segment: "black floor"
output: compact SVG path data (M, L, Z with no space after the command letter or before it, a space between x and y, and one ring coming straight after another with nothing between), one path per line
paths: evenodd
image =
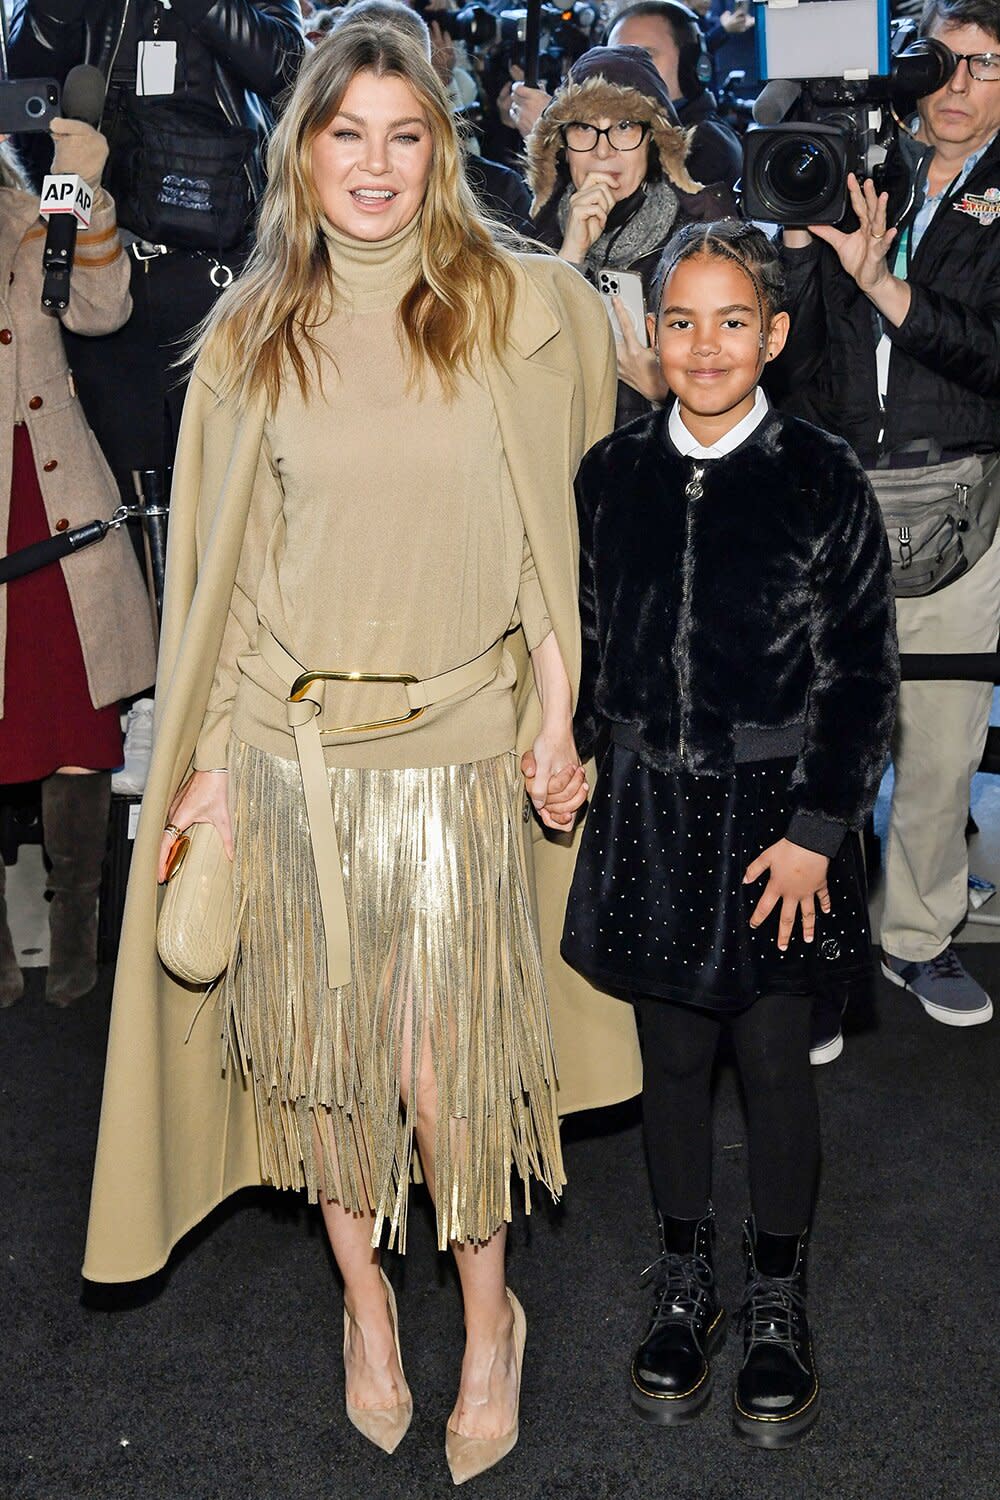
M961 1031L932 1023L912 998L886 988L838 1062L819 1071L826 1166L813 1244L812 1307L824 1391L822 1419L802 1448L786 1454L746 1450L730 1432L728 1404L738 1345L732 1336L717 1362L717 1390L703 1418L683 1429L652 1429L632 1419L626 1402L628 1357L646 1305L636 1275L655 1252L638 1128L632 1108L577 1118L567 1129L569 1187L562 1210L537 1209L512 1230L510 1279L526 1306L529 1329L520 1444L499 1468L467 1488L471 1498L641 1500L994 1500L1000 1491L997 1410L998 1155L995 1081L1000 1073L999 1025ZM167 1275L126 1299L80 1284L79 1270L102 1069L108 986L72 1011L56 1012L41 1003L38 970L23 1003L0 1016L3 1055L2 1408L0 1415L0 1500L421 1500L453 1493L443 1457L443 1427L452 1402L460 1352L460 1304L447 1261L436 1254L428 1214L414 1211L407 1262L390 1267L400 1293L404 1360L416 1403L415 1424L394 1458L371 1449L343 1417L340 1298L316 1217L293 1198L260 1191L239 1195L180 1248ZM738 1225L745 1208L745 1134L733 1077L723 1069L716 1116L716 1190L723 1286L731 1304L739 1293ZM963 949L978 976L1000 994L1000 945Z

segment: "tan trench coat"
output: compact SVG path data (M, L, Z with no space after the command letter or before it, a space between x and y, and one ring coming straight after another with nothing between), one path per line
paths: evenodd
M0 432L10 435L15 419L27 422L49 525L53 534L111 514L119 502L119 491L77 400L57 319L41 311L42 263L45 229L35 195L0 187ZM91 699L96 709L144 690L154 681L155 655L151 608L135 555L124 529L117 530L93 546L61 561L82 649ZM61 320L67 328L85 335L108 334L121 326L131 311L128 262L118 241L113 201L102 191L97 194L90 228L78 234L69 305ZM12 458L9 437L0 446L0 549L5 545L9 518ZM0 713L6 652L6 589L0 587Z
M239 411L212 393L212 370L199 366L189 387L175 468L165 604L158 678L155 746L135 848L119 957L84 1275L99 1282L139 1279L162 1267L176 1241L229 1193L260 1181L253 1102L236 1065L223 1066L218 1015L202 994L179 985L161 967L155 954L156 862L167 805L191 766L226 621L260 454L264 415L261 402ZM607 319L597 296L577 273L552 257L522 257L506 370L492 364L487 371L503 442L540 583L571 679L578 679L580 652L577 582L578 542L571 484L581 456L611 426L617 369ZM555 957L572 867L572 850L539 838L535 845L563 1108L576 1109L628 1098L640 1088L639 1059L631 1008L590 988ZM521 740L529 744L540 720L528 670L521 688Z

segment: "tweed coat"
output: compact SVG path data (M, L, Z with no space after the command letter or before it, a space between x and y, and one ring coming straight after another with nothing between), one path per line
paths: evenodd
M0 187L0 432L11 434L15 420L27 422L49 525L53 534L111 514L119 502L119 490L82 412L64 350L58 319L41 311L42 260L45 232L34 194ZM61 561L80 641L92 701L96 709L148 688L154 678L155 654L151 606L133 550L124 530L115 531L90 548ZM90 229L79 232L69 304L61 319L66 328L85 335L108 334L122 325L131 311L128 262L118 240L113 202L104 191L97 192ZM0 547L5 547L9 518L12 458L9 438L0 447ZM6 590L0 587L0 705L6 654Z
M165 606L160 649L154 750L134 853L119 956L84 1275L96 1281L136 1280L160 1269L177 1240L232 1191L261 1181L253 1103L237 1065L223 1060L219 1019L211 999L172 980L156 959L154 931L157 908L156 862L167 806L191 767L228 613L262 446L265 409L260 399L241 409L215 395L211 367L203 360L194 370L185 407L174 478ZM504 362L486 365L503 444L545 601L573 684L579 677L578 540L572 484L582 454L611 427L617 371L609 326L601 302L580 275L553 257L518 256L516 302ZM574 858L574 839L547 840L535 829L535 869L564 1111L618 1101L638 1092L641 1077L632 1008L599 993L563 965L557 949ZM541 721L525 648L519 651L519 742L529 745Z

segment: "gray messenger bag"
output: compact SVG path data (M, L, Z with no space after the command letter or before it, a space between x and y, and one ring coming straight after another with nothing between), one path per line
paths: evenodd
M1000 517L1000 453L988 453L920 467L868 470L868 475L881 508L890 547L894 590L897 597L917 597L934 593L968 572L989 548L994 539Z

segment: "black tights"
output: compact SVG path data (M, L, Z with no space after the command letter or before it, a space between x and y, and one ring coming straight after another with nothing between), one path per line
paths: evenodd
M644 1063L643 1116L650 1175L656 1207L663 1214L688 1220L703 1216L711 1193L711 1075L722 1026L730 1025L747 1108L751 1204L758 1229L774 1234L799 1234L809 1222L820 1154L818 1108L809 1055L811 1000L807 996L769 993L731 1019L663 999L639 998Z

